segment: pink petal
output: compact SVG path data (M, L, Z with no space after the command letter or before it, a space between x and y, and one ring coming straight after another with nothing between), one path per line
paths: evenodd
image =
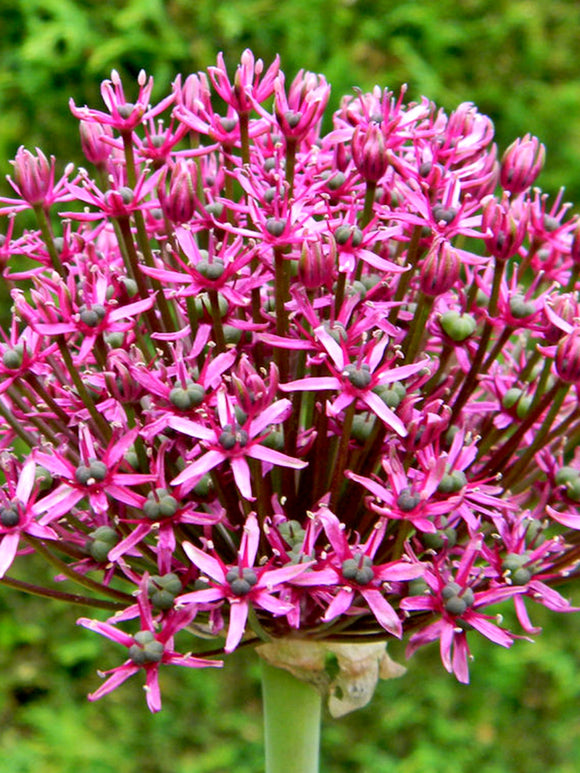
M114 563L123 555L136 545L146 536L151 532L152 528L151 524L142 523L137 525L135 529L124 539L112 548L107 557L110 562Z
M250 502L256 500L252 493L251 475L248 463L244 457L240 456L241 457L230 457L230 463L236 484L243 498Z
M79 618L76 623L88 629L95 631L104 636L126 647L131 647L134 643L133 637L107 623L102 622L86 618Z
M304 391L310 391L332 389L341 389L341 382L335 377L310 377L308 378L300 379L287 383L278 385L280 389L285 392Z
M194 565L198 567L202 573L210 577L220 584L225 584L225 573L220 562L216 558L201 550L189 542L184 542L183 547L185 552Z
M88 695L88 699L91 701L95 701L114 690L130 677L139 671L139 667L131 663L127 663L112 670L112 675L94 692Z
M20 535L17 531L14 531L9 533L5 534L0 544L0 578L4 576L6 572L10 567L16 554L18 547Z
M396 432L402 437L406 437L407 433L406 429L402 421L396 415L383 401L378 395L371 391L361 396L361 398L367 405L385 424Z
M228 653L233 651L239 643L244 633L249 610L248 600L239 600L231 603L230 608L229 628L224 649Z
M27 504L35 482L35 472L36 466L34 461L30 456L26 461L21 469L15 493L18 500L25 505Z
M307 462L295 458L258 444L254 444L247 452L247 456L277 465L296 469L302 469L307 466Z
M222 452L215 450L210 450L200 458L187 467L175 478L171 482L172 485L178 485L183 483L201 479L209 471L223 462L226 457Z
M352 604L354 597L354 592L350 589L342 588L336 595L327 609L322 619L327 622L332 620L344 613L349 609Z
M368 589L361 589L360 593L364 597L377 620L383 628L399 638L402 636L402 625L395 611L378 590Z
M160 711L162 706L158 678L158 667L150 667L146 669L146 684L145 689L147 704L150 711L154 713Z

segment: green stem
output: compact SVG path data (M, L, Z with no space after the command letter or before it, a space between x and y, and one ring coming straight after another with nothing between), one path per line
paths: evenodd
M273 667L262 661L262 683L264 707L265 748L266 764L265 773L318 773L321 713L321 696L315 688L305 682L300 681L287 671Z
M405 297L420 256L420 245L422 230L421 226L415 226L411 235L408 247L406 262L409 267L407 271L399 275L397 287L393 300L398 304L403 301ZM399 305L395 305L392 309L389 315L389 322L396 325L400 308Z
M46 598L59 600L67 603L109 610L121 610L125 608L123 604L117 602L91 598L75 594L71 594L37 586L31 584L20 580L4 576L0 580L0 584L17 589L28 594Z
M61 277L65 277L65 271L55 246L49 219L46 211L41 204L33 207L42 236L54 269Z
M131 603L132 597L128 594L97 582L86 575L82 575L78 573L70 566L55 555L38 539L37 539L28 534L23 535L24 540L32 546L36 552L40 554L53 566L61 573L71 580L90 590L126 603Z
M417 353L426 328L426 324L434 303L434 297L428 296L421 292L418 297L414 316L412 320L406 337L403 343L403 347L405 352L405 363L409 364L413 362Z
M344 470L346 469L348 456L349 444L354 416L356 411L356 400L353 400L346 410L344 420L338 453L336 458L331 486L331 494L329 504L331 510L335 509L344 479Z
M84 384L77 370L65 341L61 336L57 341L60 352L66 366L69 375L77 391L78 395L87 409L93 420L99 429L107 444L112 435L111 429L105 418L98 412L93 401Z

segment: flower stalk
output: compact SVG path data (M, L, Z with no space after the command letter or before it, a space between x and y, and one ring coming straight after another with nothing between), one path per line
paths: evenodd
M322 698L319 692L311 685L297 678L284 669L274 667L262 660L261 667L264 713L265 767L266 773L318 773Z

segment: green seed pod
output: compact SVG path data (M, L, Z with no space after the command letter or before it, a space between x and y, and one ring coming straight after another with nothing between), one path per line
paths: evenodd
M514 585L519 585L517 586L525 585L531 580L532 576L532 572L526 567L522 567L518 569L511 573L511 579Z
M453 581L449 581L442 590L442 596L445 600L451 598L460 594L462 589L460 585Z
M566 484L566 494L568 498L575 502L580 502L580 476L572 481L571 481Z
M470 337L475 331L477 324L475 319L472 315L465 313L462 314L453 310L444 313L440 318L439 323L446 335L454 341L461 342Z
M206 395L206 391L202 385L194 382L189 382L187 385L186 390L191 402L192 406L196 407L202 404L204 400Z
M261 444L273 450L282 451L284 450L284 434L282 430L278 429L279 430L272 430L261 442Z
M17 370L21 367L23 360L23 346L16 346L15 348L6 350L3 354L2 359L3 365L10 370Z
M91 532L89 536L93 539L98 540L109 543L111 547L117 544L119 540L119 537L116 531L112 528L108 526L102 526Z
M146 501L143 506L143 511L145 516L150 520L155 521L160 520L161 516L159 503L154 499L151 498Z
M344 369L343 373L354 387L360 389L364 389L370 385L372 378L369 366L364 362L360 368L354 365L347 365Z
M462 600L465 602L468 607L472 606L474 602L474 594L472 589L468 586L461 595Z
M123 348L124 344L124 334L120 332L113 332L105 336L105 341L109 347L115 349L119 348Z
M513 572L522 567L529 559L526 554L509 553L505 557L502 562L502 571L505 572L506 571Z
M165 495L160 499L159 504L159 516L162 518L172 517L177 511L179 507L177 500L173 496L169 495Z
M580 478L580 470L577 469L571 466L564 466L558 470L555 476L555 481L557 485L566 485L574 482Z
M518 418L522 420L526 418L529 412L533 399L533 397L529 395L525 395L521 397L516 406L516 414Z
M430 591L429 587L425 581L421 578L417 578L410 581L408 585L409 595L415 596L420 595L427 595Z
M453 615L460 615L464 613L468 607L467 603L459 596L452 596L445 602L444 607L447 612Z
M347 334L345 328L340 322L336 322L332 325L325 326L329 335L339 344L343 341L347 341Z
M155 608L166 612L174 606L175 596L167 591L165 590L155 590L154 592L149 594L150 601Z
M421 502L421 498L419 494L415 494L411 493L410 489L403 489L400 493L397 499L397 507L404 512L410 512Z
M52 485L53 481L52 475L49 471L42 467L37 467L35 471L35 479L38 485L40 491L46 491L50 489Z
M141 630L133 637L135 642L140 645L144 646L155 641L155 638L153 632L149 630Z
M281 537L289 546L302 546L306 532L298 521L294 520L289 520L280 524L278 528Z
M343 225L338 227L334 233L335 242L339 245L343 245L347 243L351 236L352 230L350 226Z
M79 316L82 323L89 327L93 328L98 326L100 319L98 315L94 310L90 309L86 309L81 312Z
M88 544L88 550L91 556L95 562L100 563L107 561L108 554L111 549L111 545L105 542L98 540L94 540Z
M507 390L502 399L502 407L507 410L513 408L522 396L523 392L521 389L515 388L511 388Z
M131 660L137 665L144 665L161 661L164 652L164 648L163 644L155 639L153 633L149 631L140 631L133 637L135 642L129 649L128 653Z
M158 578L160 586L166 591L175 596L182 592L182 584L177 574L170 572Z
M467 479L464 472L460 470L454 470L453 472L444 474L438 486L438 492L446 494L450 494L457 493L463 489L467 483Z
M108 471L107 467L102 461L96 460L91 460L89 463L89 469L91 476L95 481L102 482L106 478Z
M136 281L130 278L126 277L121 277L120 281L124 285L127 295L131 298L138 294L138 287Z
M210 262L204 260L200 261L196 264L196 269L202 276L211 281L217 281L223 274L225 269L224 262L218 258Z
M344 174L342 172L338 172L327 180L326 184L330 191L334 191L340 188L344 183L346 179Z
M353 421L351 431L351 435L357 442L362 443L366 442L374 426L372 420L369 420L366 415L358 414L353 417Z
M115 530L110 527L104 526L98 528L89 534L89 538L87 542L86 547L91 557L98 563L103 563L107 561L109 551L118 543L120 539Z
M20 521L20 516L18 511L15 506L11 506L0 509L0 525L6 528L10 528L18 525Z
M343 561L341 570L344 578L348 580L355 580L359 569L358 560L351 558Z
M80 485L87 485L92 477L90 467L85 465L79 465L75 471L75 478L76 482Z
M510 311L513 317L517 319L524 319L536 313L536 309L535 304L531 301L526 301L524 296L521 294L514 294L509 300Z
M174 387L169 394L169 399L173 406L182 411L188 411L193 405L192 399L187 389L180 387Z
M285 230L287 222L285 218L277 218L271 217L266 220L266 229L269 234L274 237L281 237Z
M216 219L220 219L223 213L224 209L224 204L218 202L214 202L205 206L205 210L208 214Z
M374 578L374 572L371 566L364 566L359 569L358 568L354 579L357 583L361 585L365 585L371 582Z
M422 541L425 547L437 550L439 550L444 547L450 548L455 546L457 539L457 534L455 529L451 528L445 528L447 529L437 531L436 533L426 533L422 535Z
M395 389L395 385L389 385L385 384L383 385L379 385L373 388L373 392L378 395L381 399L389 408L393 410L397 408L402 400L399 390Z
M134 197L134 193L132 189L128 186L124 186L118 189L118 193L120 194L124 204L128 205L128 204L132 203Z
M230 583L230 588L232 592L235 596L243 596L248 594L251 590L251 585L246 579L238 577L231 582Z
M196 497L203 498L207 498L213 495L214 491L213 483L210 475L206 473L201 479L195 486L193 489L193 492Z
M232 325L224 325L223 328L224 339L226 344L238 344L242 337L244 331Z
M444 547L445 543L444 535L442 531L438 531L434 533L423 533L421 536L421 540L424 546L428 549L439 550Z

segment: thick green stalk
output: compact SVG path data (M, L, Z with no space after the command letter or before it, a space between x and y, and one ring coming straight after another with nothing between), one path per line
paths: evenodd
M274 667L262 661L262 683L264 707L265 748L266 764L265 773L318 773L321 717L321 696L315 688L305 682L300 681L287 671Z

